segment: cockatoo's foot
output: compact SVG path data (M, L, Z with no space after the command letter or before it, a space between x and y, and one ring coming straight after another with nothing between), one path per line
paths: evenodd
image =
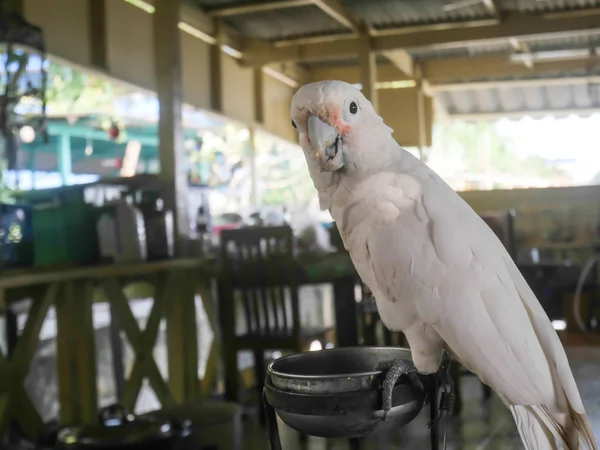
M383 396L383 420L387 419L388 414L392 407L392 395L394 387L398 379L403 375L407 375L411 382L421 384L421 382L415 367L411 360L403 359L393 359L381 361L376 366L375 370L385 371L385 378L382 384Z

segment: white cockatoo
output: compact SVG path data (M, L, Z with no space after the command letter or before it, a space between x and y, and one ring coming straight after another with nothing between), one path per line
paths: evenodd
M414 366L419 373L428 374L438 371L444 349L495 391L511 411L523 442L528 450L579 449L581 444L588 449L598 449L563 347L548 317L501 242L485 223L454 190L427 166L397 144L390 129L361 92L350 84L339 81L323 81L302 86L293 98L291 108L292 125L297 129L311 177L318 192L321 209L328 209L339 229L344 243L361 278L373 293L384 324L392 330L404 332L411 349Z

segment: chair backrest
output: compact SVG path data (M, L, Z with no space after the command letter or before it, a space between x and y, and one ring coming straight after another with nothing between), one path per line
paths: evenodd
M490 212L479 215L495 233L505 246L513 260L516 256L517 250L514 222L516 213L513 209L506 211Z
M293 336L299 334L299 316L297 274L298 269L293 254L293 233L291 228L286 225L276 227L245 228L233 230L222 230L221 235L221 256L222 272L225 282L231 283L231 306L237 313L239 304L236 299L241 300L241 309L245 325L244 336L276 337Z

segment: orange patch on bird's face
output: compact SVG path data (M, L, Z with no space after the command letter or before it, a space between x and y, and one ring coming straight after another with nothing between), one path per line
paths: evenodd
M330 125L334 126L341 135L345 137L350 131L351 127L342 120L341 115L341 106L337 106L333 108L325 108L325 113L323 117Z

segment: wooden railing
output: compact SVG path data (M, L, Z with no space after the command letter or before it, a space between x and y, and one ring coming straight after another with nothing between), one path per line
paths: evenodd
M196 259L181 259L152 263L48 270L8 271L0 276L0 305L5 309L10 302L30 298L32 302L25 325L10 358L0 354L0 435L4 434L10 421L15 418L26 434L34 436L42 429L42 419L24 387L24 382L37 347L40 331L49 308L55 306L57 325L57 367L59 414L59 422L68 424L93 423L97 420L98 401L92 305L94 301L106 301L135 353L133 368L125 383L121 402L126 408L133 409L146 376L162 405L192 401L205 395L212 389L220 344L216 311L212 293L213 274L210 263ZM133 282L143 282L152 286L154 302L145 329L141 330L132 312L124 288ZM197 376L199 367L195 295L200 296L214 335L203 380ZM164 318L166 322L169 379L163 378L152 353L157 338L160 322Z

